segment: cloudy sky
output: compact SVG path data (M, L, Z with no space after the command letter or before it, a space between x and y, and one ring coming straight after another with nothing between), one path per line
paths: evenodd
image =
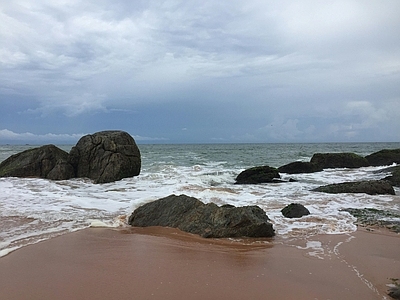
M75 142L82 134L111 129L127 130L139 143L299 142L400 141L400 0L293 1L215 0L158 1L146 0L14 0L0 2L0 143L52 143Z

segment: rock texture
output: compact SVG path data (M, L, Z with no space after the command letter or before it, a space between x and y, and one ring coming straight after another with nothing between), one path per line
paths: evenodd
M75 147L72 148L69 155L69 160L76 172L76 177L86 177L91 179L98 183L105 183L119 180L123 178L135 176L139 175L141 167L141 161L140 152L133 138L127 133L123 131L103 131L90 135L86 135L79 140Z
M400 285L396 285L398 286L392 287L390 288L388 292L388 295L394 299L398 299L400 300Z
M381 166L390 165L394 163L400 164L400 149L384 149L377 152L370 154L365 157L371 166Z
M368 181L347 182L322 186L312 190L315 191L335 194L340 193L365 193L371 195L386 194L395 195L395 192L392 186L388 181L382 180L372 180Z
M285 165L278 168L278 171L282 173L293 174L307 173L311 173L318 172L323 170L324 169L310 162L308 162L296 161Z
M57 180L69 179L76 177L86 177L91 179L96 183L103 183L115 181L125 178L139 175L141 166L141 161L140 152L134 140L128 133L121 131L104 131L82 137L78 142L76 146L72 148L69 154L53 145L49 145L27 150L11 156L0 164L0 177L10 176L19 177L36 177Z
M281 210L282 215L288 218L299 218L303 216L308 215L310 214L309 210L301 204L295 203L291 203L293 204L288 205Z
M388 168L392 175L385 177L384 180L386 180L390 182L393 186L400 187L400 166L394 166L396 167L392 167Z
M400 216L397 212L388 210L381 210L370 208L346 208L341 211L345 211L357 218L356 225L364 226L364 227L368 226L372 226L385 227L393 232L400 233Z
M68 179L74 177L74 170L71 164L68 163L68 153L53 145L47 145L36 148L30 149L11 156L0 164L0 177L32 177L45 178L57 180Z
M356 168L369 166L369 163L367 159L363 157L353 153L315 153L312 157L310 162L318 167L323 169L330 168Z
M136 209L130 217L128 223L133 226L143 227L154 226L163 226L177 228L183 231L199 235L203 237L210 238L239 237L270 237L274 236L274 230L265 212L257 206L236 207L229 205L219 207L213 203L206 204L195 198L184 195L170 195L170 196L148 203Z
M255 167L247 169L240 173L236 178L236 184L251 184L266 183L273 182L275 178L276 179L279 179L280 177L279 173L277 169L269 166L258 166L260 167Z

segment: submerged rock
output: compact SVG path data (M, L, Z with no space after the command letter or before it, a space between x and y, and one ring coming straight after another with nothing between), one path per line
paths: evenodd
M70 178L74 177L74 170L71 164L68 163L68 153L53 145L45 145L40 147L26 150L17 154L11 156L0 164L0 177L29 177L46 178L56 180L70 179Z
M317 165L313 163L309 162L296 161L285 165L278 168L278 171L282 173L292 174L309 173L319 172L323 170L323 168L322 168Z
M282 215L288 218L299 218L303 216L308 215L310 214L309 210L301 204L295 203L290 203L292 204L288 205L281 210Z
M388 295L394 299L398 299L400 300L400 285L396 285L398 286L392 287L390 288L388 292Z
M235 207L231 205L225 205L220 207L213 203L206 204L195 198L184 195L170 195L170 196L145 204L136 209L130 217L128 223L133 226L141 227L156 226L161 226L177 228L183 231L199 235L203 237L210 238L243 237L272 237L275 233L267 215L259 206L253 206Z
M315 153L312 157L310 162L318 167L323 169L330 168L356 168L369 166L369 163L367 159L363 157L353 153Z
M277 169L269 166L257 166L259 167L255 167L247 169L241 172L236 178L236 184L252 184L265 183L269 183L274 181L274 179L279 179L280 177L279 173Z
M91 135L87 135L81 138L76 145L71 150L69 156L69 160L75 169L76 177L86 177L91 179L98 183L104 183L116 181L125 178L139 175L141 167L141 161L140 152L133 138L127 133L123 131L102 131Z
M387 194L391 195L395 195L395 192L392 186L388 181L382 180L370 180L368 181L347 182L341 183L328 185L319 187L312 190L313 191L329 193L335 194L340 193L365 193L370 195Z
M365 157L371 166L380 166L391 165L394 163L400 164L400 149L384 149L377 152L370 154Z
M382 226L388 228L388 229L397 233L400 233L400 214L392 211L386 210L381 210L370 208L347 208L341 210L349 213L357 219L356 225L367 226Z

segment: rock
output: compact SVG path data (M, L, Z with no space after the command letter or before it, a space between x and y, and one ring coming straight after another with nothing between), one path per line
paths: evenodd
M47 179L56 180L65 180L76 177L75 176L75 172L73 166L66 160L57 160L56 164L52 170L48 173L46 177Z
M388 210L380 210L372 208L345 208L340 211L345 211L349 213L353 216L357 218L357 220L355 224L363 226L372 226L385 227L393 232L400 233L400 216L397 212Z
M273 182L274 179L277 178L279 179L280 177L278 170L275 168L267 166L257 166L259 167L255 167L247 169L243 171L236 177L236 181L235 184L249 184L268 183Z
M323 170L324 169L310 162L307 162L297 161L285 165L278 168L278 171L282 173L292 174L307 173L311 173L318 172Z
M299 218L303 216L308 215L310 214L309 210L301 204L295 203L291 203L293 204L288 205L281 210L282 215L288 218Z
M274 236L274 230L267 215L260 207L256 206L235 207L230 205L226 205L219 207L213 203L206 204L195 198L184 195L170 195L170 196L145 204L136 209L130 217L128 223L133 226L143 227L154 226L163 226L177 228L183 231L199 235L206 238L247 237L270 237Z
M392 175L385 177L384 180L389 181L393 186L400 187L400 166L394 166L396 167L391 167L387 169L392 173Z
M310 162L318 167L323 169L330 168L356 168L369 166L369 163L366 158L353 153L315 153L312 157Z
M312 190L313 191L329 193L335 194L340 193L365 193L371 195L386 194L395 195L395 192L392 186L388 181L382 180L372 180L368 181L347 182L322 186Z
M92 179L96 183L104 183L116 181L125 178L139 175L141 167L141 161L140 152L133 138L128 133L121 131L104 131L89 135L83 136L71 150L69 156L69 162L73 165L77 177L86 177Z
M60 180L74 178L74 170L71 164L68 163L68 153L53 145L45 145L40 147L26 150L17 154L11 156L0 164L0 177L33 177L55 179Z
M384 149L377 152L370 154L365 157L371 166L380 166L391 165L394 163L400 164L400 149Z
M393 287L389 289L388 294L388 295L394 299L400 299L400 285Z

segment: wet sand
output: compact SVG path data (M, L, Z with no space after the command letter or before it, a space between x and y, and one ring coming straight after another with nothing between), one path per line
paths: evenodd
M381 229L371 232L361 229L349 235L324 235L312 237L308 242L301 238L284 241L278 237L270 240L208 240L172 229L156 228L141 228L118 230L93 228L72 233L20 249L0 258L0 299L60 299L143 299L336 299L391 299L386 293L392 278L400 278L400 236Z

